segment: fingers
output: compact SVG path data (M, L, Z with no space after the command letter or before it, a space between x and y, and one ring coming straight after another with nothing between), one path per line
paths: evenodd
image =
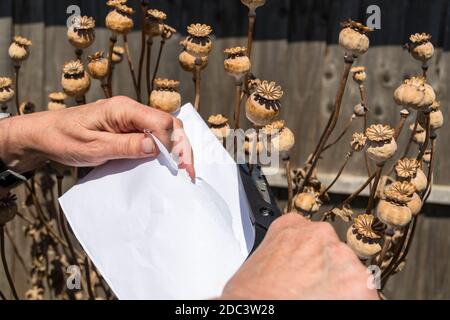
M193 152L188 138L183 128L182 121L176 118L173 118L174 124L174 130L173 135L174 147L172 152L177 155L179 160L178 165L180 169L185 169L193 181L195 180L195 173Z
M159 150L153 138L139 133L127 133L123 134L105 133L101 139L105 148L104 153L106 157L105 161L117 159L138 159L142 158L155 157L159 154Z
M112 112L113 122L118 122L119 132L143 132L147 130L159 139L164 146L170 151L173 145L171 139L174 126L173 117L169 114L159 110L145 106L127 97L116 97L111 99L109 103L105 104L107 112Z

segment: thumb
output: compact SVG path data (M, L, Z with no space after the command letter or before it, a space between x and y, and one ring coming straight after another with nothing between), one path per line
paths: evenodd
M154 157L159 154L159 150L153 138L142 133L136 133L118 134L108 133L106 137L106 143L104 144L107 148L108 160L119 159L137 159L141 158Z

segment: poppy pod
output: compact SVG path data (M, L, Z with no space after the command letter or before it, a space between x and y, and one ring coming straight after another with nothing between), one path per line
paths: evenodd
M246 115L249 120L254 124L258 126L264 126L271 122L279 113L280 108L281 104L280 100L283 95L283 92L280 86L278 86L275 82L271 82L263 81L250 96L247 100L246 105Z
M415 216L419 214L422 208L423 204L423 203L420 197L417 193L414 193L411 199L407 204L407 205L410 210L412 215Z
M32 45L32 41L20 36L15 36L12 43L11 44L8 51L10 58L16 62L19 62L24 60L28 57L29 53L29 47Z
M397 181L386 187L384 194L386 196L379 201L376 211L379 219L386 224L396 228L405 226L411 221L412 213L407 204L411 201L416 190L413 183L406 181L401 182Z
M367 33L371 32L372 29L358 22L357 22L350 19L341 23L342 29L339 35L339 43L342 48L347 52L355 56L361 55L368 51L370 43Z
M289 128L285 127L283 120L278 120L271 123L265 126L261 131L268 136L270 143L270 152L276 152L285 153L291 150L295 143L295 136Z
M113 50L112 59L111 57L112 62L117 64L121 62L122 62L125 51L126 50L122 47L118 46L114 46Z
M366 129L365 134L367 138L367 147L366 151L368 156L379 164L383 163L390 159L395 153L397 149L397 144L394 138L395 130L388 125L375 124Z
M355 253L360 259L368 259L374 256L380 252L382 239L386 226L372 215L366 214L361 214L354 219L353 223L346 233L347 244Z
M303 213L313 213L317 212L320 208L316 195L312 192L304 192L297 195L294 200L294 207L299 211Z
M364 149L365 145L366 145L367 137L362 133L355 133L352 135L352 139L350 143L350 148L351 146L352 151L358 152Z
M195 71L195 67L196 57L192 55L185 50L183 50L179 56L179 61L180 65L184 71L191 72ZM209 57L205 56L201 58L201 64L200 66L201 70L205 69L208 63L208 58Z
M210 36L212 32L212 28L210 26L203 24L192 24L187 28L188 36L184 43L186 51L195 57L200 58L206 56L211 52L212 48L212 42Z
M431 159L431 150L429 149L427 150L426 150L424 155L423 157L423 161L426 163L430 163Z
M52 111L65 109L67 107L65 103L65 98L66 100L67 96L64 92L53 92L48 95L49 100L47 108L48 110Z
M235 47L233 48L225 49L226 58L224 62L224 66L225 70L229 75L234 76L236 80L240 80L243 76L249 72L251 68L251 64L250 59L246 56L246 47Z
M357 66L359 67L355 67L351 68L351 72L353 75L353 79L356 83L360 85L363 84L366 79L366 75L365 68L364 66Z
M179 110L181 103L181 97L178 91L179 81L157 78L154 82L155 89L151 92L150 99L150 105L155 108L169 113L173 113Z
M21 115L34 113L36 111L36 107L34 103L30 102L22 102L19 107L19 110Z
M93 43L95 39L95 21L93 18L85 16L81 17L82 16L77 16L73 19L72 24L68 29L67 36L69 41L72 45L78 49L85 49L89 47Z
M420 167L420 165L419 161L414 158L405 158L398 160L395 166L395 170L397 177L398 180L401 181L405 180L409 181L415 177Z
M8 193L4 198L0 199L0 226L4 225L13 219L17 213L18 209L17 202L17 198L14 194Z
M430 41L432 37L431 35L424 33L418 33L411 35L409 39L410 41L406 46L411 54L415 59L425 63L430 59L431 59L434 54L434 46Z
M104 55L103 51L99 51L94 54L89 56L88 59L89 62L87 66L89 74L94 78L97 79L103 79L108 73L108 59L105 58Z
M163 24L163 29L161 36L163 40L169 40L177 31L176 29L166 24Z
M356 115L358 117L362 117L366 115L367 111L366 107L360 103L356 105L355 104L353 111L354 115Z
M90 79L85 71L83 66L80 61L74 60L65 64L63 68L62 82L62 86L65 93L70 96L76 98L81 97L89 90L90 86Z
M394 101L400 106L412 108L418 110L425 110L432 105L436 98L435 92L431 86L426 83L426 79L423 77L412 77L405 80L404 83L397 88L394 93Z
M250 11L254 12L257 8L264 5L266 1L267 0L241 0L242 3L248 7Z
M413 131L415 126L416 128L415 133L413 137L413 141L417 144L421 145L425 142L426 136L426 132L424 128L419 124L416 127L415 124L411 124L409 128L412 132Z
M146 13L145 30L146 34L151 35L149 36L156 37L162 35L164 30L164 25L163 21L166 20L167 16L165 13L159 10L155 9L149 9Z
M427 177L423 171L423 170L419 168L417 171L416 175L411 179L411 181L415 186L416 189L418 193L421 193L425 191L427 187Z
M131 15L134 13L134 10L126 5L124 1L116 0L108 0L107 5L113 9L107 14L105 22L108 29L117 34L125 35L129 33L132 29L134 25Z
M229 136L231 132L230 127L228 123L228 119L224 116L220 114L216 114L218 115L211 115L208 119L207 123L208 122L210 129L215 136L221 141Z
M10 101L14 96L15 93L12 87L12 81L10 78L6 77L0 77L0 103L6 103Z
M440 129L443 125L444 124L444 120L442 112L440 109L440 103L436 101L431 105L429 114L430 118L430 126L432 130L436 130ZM419 113L418 116L418 120L422 127L426 127L426 115L423 113Z

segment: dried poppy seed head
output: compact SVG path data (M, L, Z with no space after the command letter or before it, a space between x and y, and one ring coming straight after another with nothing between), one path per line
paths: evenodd
M245 5L252 11L256 10L259 7L264 5L266 1L267 0L241 0L241 2Z
M203 38L207 37L212 33L212 29L209 25L197 23L198 24L191 24L191 25L187 27L187 30L188 34L194 37Z
M125 49L122 47L118 46L114 46L113 50L112 61L112 62L116 63L120 63L123 59L123 56L125 52Z
M353 227L357 233L366 237L374 240L376 239L380 239L384 233L385 229L385 225L379 221L376 217L370 214L362 214L354 218Z
M105 20L107 28L116 34L126 35L133 29L134 23L131 17L134 12L134 10L126 5L124 1L111 0L106 4L113 9L107 15Z
M147 17L149 17L158 20L162 21L167 19L167 15L163 12L159 10L155 9L150 9L146 11Z
M351 147L352 150L358 152L365 148L366 141L367 137L362 133L355 133L352 135L352 139L350 143Z
M49 94L48 97L51 101L58 102L64 102L64 101L67 97L67 95L63 92L53 92Z
M22 102L19 107L20 114L30 114L35 112L36 110L36 106L34 103L27 101L26 102Z
M88 61L90 62L97 61L103 59L104 59L104 51L98 51L93 54L88 56Z
M73 20L73 25L72 25L75 30L85 31L94 29L95 27L95 21L92 17L84 16L76 16Z
M169 40L177 31L176 29L166 24L163 24L162 33L161 35L164 40Z
M263 132L264 133L268 135L272 135L280 132L285 126L285 121L283 120L276 120L265 126L264 126L262 130Z
M431 40L432 36L430 34L424 33L414 33L416 34L412 34L409 38L410 42L416 44L422 44L427 42Z
M256 89L256 94L261 97L267 100L272 101L280 100L282 98L283 94L282 88L274 82L263 81Z
M420 165L419 161L414 158L405 158L398 160L398 161L395 167L395 170L398 177L410 179L415 177L420 166Z
M2 90L10 88L12 84L12 79L11 79L7 77L0 77L0 90Z
M353 73L353 78L356 83L360 84L364 83L364 82L366 79L365 67L363 66L357 66L359 67L354 67L350 69L351 73Z
M18 209L17 204L17 196L11 193L8 193L6 196L0 199L0 226L4 225L13 219L17 213Z
M228 119L223 115L222 114L219 114L215 115L210 115L207 121L211 126L222 126L228 123Z
M13 42L23 47L30 47L32 45L32 41L24 37L20 36L14 36Z
M63 73L66 75L79 75L84 73L84 68L82 64L79 60L73 60L66 63L63 68Z
M396 203L403 205L407 204L411 200L413 195L416 191L416 187L413 183L406 181L401 182L397 181L387 187L384 193L387 199Z
M154 81L154 85L157 91L158 90L164 90L177 91L179 86L180 82L176 80L171 80L163 78L156 78Z
M226 53L227 58L237 57L238 56L242 56L246 55L247 49L244 47L234 47L232 48L228 48L224 50L225 55Z
M394 128L393 130L389 125L374 124L367 128L365 134L368 140L373 142L377 142L390 141L394 136L395 132Z
M350 28L362 34L366 34L373 31L373 29L368 27L363 24L359 22L353 21L352 19L348 19L348 20L341 22L341 27L344 28Z

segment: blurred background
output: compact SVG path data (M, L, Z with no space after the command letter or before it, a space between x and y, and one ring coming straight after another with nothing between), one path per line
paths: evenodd
M433 36L432 41L437 50L429 65L429 81L436 92L446 120L448 116L450 72L450 1L446 0L379 0L267 0L267 4L257 10L256 29L252 71L258 78L278 82L284 90L280 117L296 135L296 146L291 155L294 165L301 166L313 149L332 109L335 94L343 67L343 52L337 43L340 27L339 22L351 18L365 23L370 15L365 12L370 5L378 5L381 10L381 29L370 34L371 44L370 51L356 61L356 65L365 65L368 77L366 85L370 124L378 122L397 126L400 108L393 101L393 92L407 76L421 73L420 66L402 46L413 32L427 32ZM7 51L13 35L21 35L33 41L30 56L21 69L21 101L32 101L39 110L46 110L48 93L61 90L60 80L63 63L75 58L74 49L69 43L66 36L67 8L71 5L80 6L81 14L94 17L97 26L95 44L85 51L83 58L99 50L107 51L110 33L105 27L104 19L108 11L104 0L0 0L0 76L13 76L13 69ZM166 43L159 76L180 80L183 102L193 102L194 92L192 74L184 72L178 64L178 56L181 51L179 42L185 35L188 24L198 22L212 25L214 32L214 48L202 77L202 116L221 113L232 119L234 100L234 80L223 70L224 48L246 45L247 9L239 0L150 0L150 6L166 12L168 16L167 24L176 28L179 33ZM437 163L433 191L421 217L407 266L391 280L386 291L387 298L422 299L450 299L450 158L450 146L446 140L450 133L450 125L439 130ZM362 154L356 154L344 173L341 180L332 190L332 201L337 203L348 193L356 189L366 178ZM334 151L326 154L320 165L320 178L326 184L333 179L347 151L352 129ZM115 68L114 93L135 97L127 64L123 62ZM353 106L359 102L358 86L349 80L343 104L343 114L336 130L338 134L353 111ZM135 13L135 31L128 36L133 59L137 63L140 47L140 20ZM282 206L286 198L285 177L281 174L268 177ZM103 97L99 82L94 80L86 100L91 102ZM19 284L23 273L13 253L8 252L14 275ZM129 0L129 5L139 11L139 0ZM402 145L409 136L406 129L399 140ZM361 122L355 121L354 130L362 130ZM366 200L362 196L357 203L363 208ZM0 279L0 286L6 288L4 279ZM21 247L26 248L26 243L18 243ZM155 41L154 47L159 47L159 41Z

